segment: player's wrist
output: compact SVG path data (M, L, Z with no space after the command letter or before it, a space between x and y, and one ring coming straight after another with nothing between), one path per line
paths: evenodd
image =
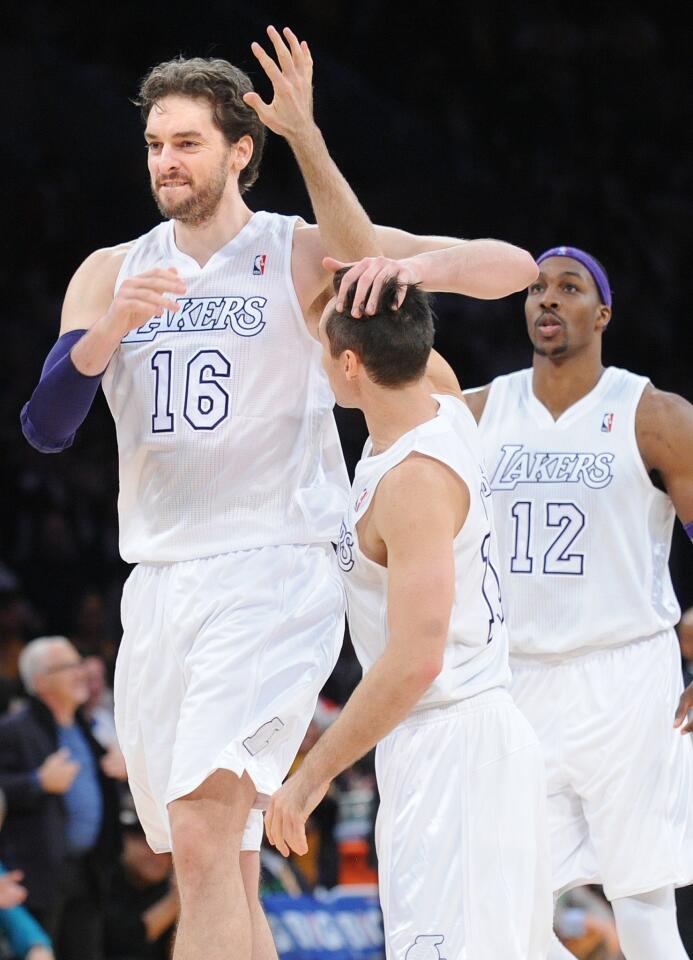
M328 153L326 144L321 131L315 122L311 120L286 133L286 138L299 163L317 159L323 160Z

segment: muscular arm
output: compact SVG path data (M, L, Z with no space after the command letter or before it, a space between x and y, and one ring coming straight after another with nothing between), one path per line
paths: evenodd
M649 384L644 390L636 412L636 438L647 472L657 470L672 501L677 515L693 540L693 405L680 396L658 390ZM683 734L693 733L693 683L682 694L675 714L674 725Z
M171 298L177 293L185 293L185 287L174 270L154 270L126 280L115 295L114 290L117 275L127 250L126 246L94 252L78 269L69 284L63 307L60 336L47 357L38 385L21 412L22 429L27 440L41 452L56 453L71 445L77 430L87 415L99 386L102 374L126 333L163 309L177 310L180 306Z
M329 278L322 268L322 259L328 251L343 259L352 260L378 254L379 248L374 227L349 185L330 156L322 135L313 118L312 75L313 62L307 43L299 41L290 29L284 28L283 38L273 26L267 32L274 49L276 61L257 43L252 44L253 52L272 84L274 97L271 103L266 103L254 92L245 94L244 99L269 129L285 138L295 156L309 195L318 228L301 225L296 228L292 256L292 272L299 302L306 318L316 314L328 288Z
M655 470L659 473L681 522L686 526L693 522L693 405L680 396L658 390L648 384L643 393L636 414L636 438L647 472Z
M495 240L450 241L446 238L422 238L410 237L409 254L398 258L387 255L364 259L351 265L329 257L324 260L324 265L333 272L348 267L341 281L337 306L338 310L350 286L355 283L352 313L353 317L375 313L383 287L389 279L396 277L402 286L399 304L404 300L406 285L415 284L427 291L463 294L484 299L501 297L525 287L537 276L538 267L526 251ZM383 245L388 255L388 238L393 239L399 252L408 245L397 232L388 230ZM446 243L442 248L429 248L433 242Z
M443 464L415 454L391 471L381 482L373 507L373 523L386 548L388 564L388 642L385 651L360 682L337 720L309 752L298 771L273 798L266 820L268 837L285 853L284 837L297 852L305 852L304 820L323 796L331 779L367 752L405 718L441 670L455 588L453 539L465 520L469 506L468 490Z
M424 290L462 294L480 299L497 299L526 288L538 275L538 267L527 251L499 240L483 239L451 241L447 238L419 238L389 230L377 229L384 254L404 261ZM391 247L404 251L397 254L390 252Z

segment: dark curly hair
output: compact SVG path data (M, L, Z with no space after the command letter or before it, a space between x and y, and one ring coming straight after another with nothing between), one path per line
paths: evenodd
M178 58L158 64L151 69L141 82L135 105L139 107L145 125L152 107L169 94L206 99L211 106L214 122L231 146L246 134L253 139L253 154L248 164L241 172L239 178L239 188L241 195L254 184L258 175L264 147L266 132L264 125L254 111L243 102L242 95L253 90L251 80L245 73L225 60L217 58Z

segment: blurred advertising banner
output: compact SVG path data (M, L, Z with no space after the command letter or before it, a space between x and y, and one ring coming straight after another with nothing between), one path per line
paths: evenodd
M382 920L379 904L376 897L350 895L317 899L309 894L296 897L279 894L264 896L263 902L279 956L283 960L384 960Z

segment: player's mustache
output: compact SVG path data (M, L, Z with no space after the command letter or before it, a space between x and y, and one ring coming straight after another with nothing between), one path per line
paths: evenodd
M538 317L535 322L535 327L539 325L542 321L544 319L548 317L554 320L562 326L565 326L564 321L555 311L548 309L542 311Z
M155 185L157 188L162 186L165 184L173 181L188 184L192 184L192 180L188 177L181 175L168 175L170 176L158 177L155 181Z

